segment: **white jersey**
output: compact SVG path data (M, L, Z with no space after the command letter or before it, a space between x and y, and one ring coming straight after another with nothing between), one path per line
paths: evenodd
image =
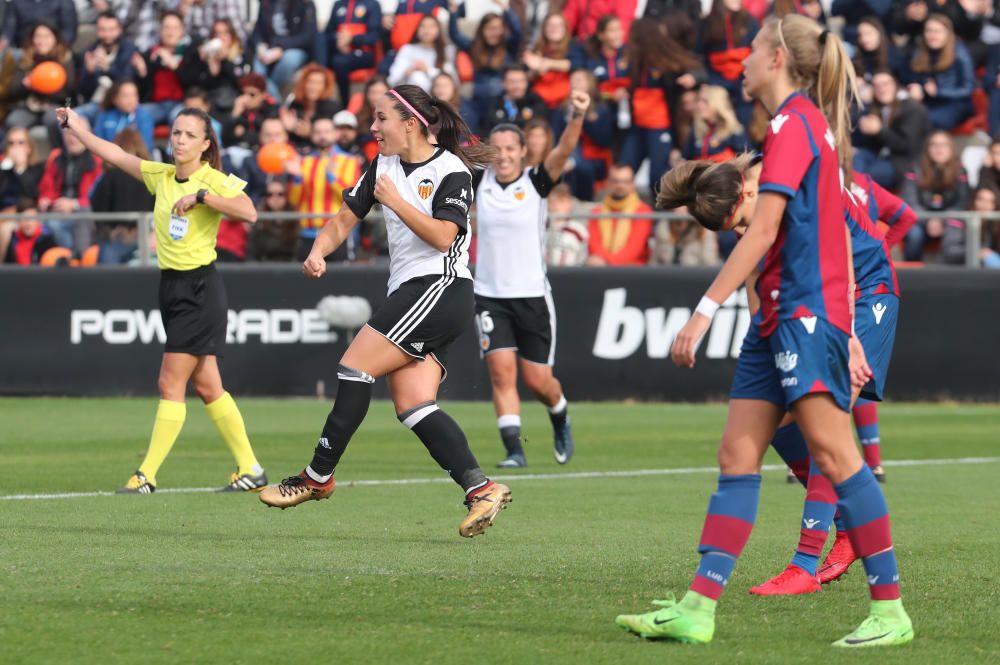
M432 156L424 162L413 164L401 161L398 156L377 156L353 189L345 194L344 202L358 217L363 218L377 201L374 196L375 182L378 176L388 175L404 199L423 213L440 220L451 221L459 227L459 232L448 251L442 253L419 238L401 219L396 212L385 206L383 210L387 229L390 263L388 293L392 293L403 283L413 278L428 275L446 275L467 279L473 278L468 267L468 251L472 236L468 233L469 211L473 198L472 176L469 170L457 156L442 148L437 148Z
M495 298L524 298L545 296L549 291L544 253L544 239L548 218L548 211L546 197L554 184L543 166L526 168L518 179L504 186L497 181L494 169L485 170L476 192L477 230L477 259L474 291L478 295Z

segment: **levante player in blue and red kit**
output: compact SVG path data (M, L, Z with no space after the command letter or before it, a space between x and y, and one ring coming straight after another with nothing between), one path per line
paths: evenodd
M902 605L886 502L879 486L854 444L850 423L851 385L863 385L871 375L858 340L853 335L853 269L848 228L844 224L839 156L850 162L848 91L854 91L853 71L840 40L807 18L793 15L769 19L755 40L746 62L744 89L773 115L765 142L762 171L752 223L674 343L671 356L677 365L693 367L696 348L718 307L761 265L756 288L761 305L742 348L732 387L728 419L719 449L720 474L717 492L712 496L698 550L703 555L690 589L680 601L657 601L661 609L639 615L619 615L616 623L646 638L706 643L714 636L716 605L751 532L759 499L761 461L786 410L791 411L805 436L813 461L834 486L846 530L868 573L872 599L870 616L852 633L833 644L852 648L903 644L913 639L913 627ZM711 174L692 169L685 202L697 218L708 208L717 208L710 217L741 216L743 187L705 177Z

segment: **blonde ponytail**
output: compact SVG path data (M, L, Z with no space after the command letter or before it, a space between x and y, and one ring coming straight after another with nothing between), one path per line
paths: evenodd
M787 67L792 79L800 86L824 113L835 140L840 164L846 174L850 174L853 153L851 143L851 108L860 102L854 67L840 38L805 16L790 14L783 17L770 16L764 23L772 38L772 45L785 51Z

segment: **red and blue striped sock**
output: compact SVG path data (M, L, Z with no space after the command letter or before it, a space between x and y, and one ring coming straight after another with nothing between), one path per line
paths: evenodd
M698 549L702 557L690 590L713 600L718 600L749 537L755 520L760 492L761 476L757 474L741 475L720 474L716 493L711 497Z
M791 562L811 575L815 575L818 567L819 559L828 536L830 527L836 513L837 495L830 481L823 476L815 465L810 461L809 477L806 490L806 495L801 526L799 543Z
M859 397L852 411L855 424L862 447L865 463L873 469L881 465L880 438L877 403Z
M807 444L801 431L795 423L778 428L772 440L771 444L775 451L792 471L803 486L807 484L809 473L809 454Z
M838 497L838 506L852 546L858 557L862 559L867 575L872 600L894 600L900 598L898 570L892 542L888 507L883 493L870 468L866 464L857 473L834 487Z

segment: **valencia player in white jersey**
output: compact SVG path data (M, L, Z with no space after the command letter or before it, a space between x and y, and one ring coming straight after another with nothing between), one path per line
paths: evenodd
M544 236L548 218L546 196L561 176L581 134L584 118L591 100L587 92L575 91L571 95L572 116L558 143L541 165L525 167L526 149L524 133L514 124L502 124L493 128L488 139L496 154L492 166L475 177L478 254L475 280L476 318L481 352L488 367L498 427L507 455L497 466L501 468L517 468L527 466L521 437L520 402L517 387L518 368L526 385L547 408L554 431L554 454L557 462L564 465L571 458L574 448L566 400L560 383L553 374L556 322L544 258Z
M474 310L472 279L468 268L469 208L473 199L471 168L487 165L493 153L488 146L471 141L468 127L452 107L412 85L400 85L377 100L372 128L380 152L354 188L345 195L342 211L321 230L303 267L306 276L319 279L326 271L325 257L339 247L376 202L381 203L388 231L390 262L388 297L359 332L339 361L337 398L323 428L310 463L302 472L262 491L261 502L284 509L306 501L328 498L334 490L334 471L349 442L368 411L374 379L386 375L398 419L420 439L436 462L463 488L468 513L458 529L467 538L482 533L510 500L510 488L487 479L472 453L461 427L436 404L438 388L445 375L445 351L464 329Z

